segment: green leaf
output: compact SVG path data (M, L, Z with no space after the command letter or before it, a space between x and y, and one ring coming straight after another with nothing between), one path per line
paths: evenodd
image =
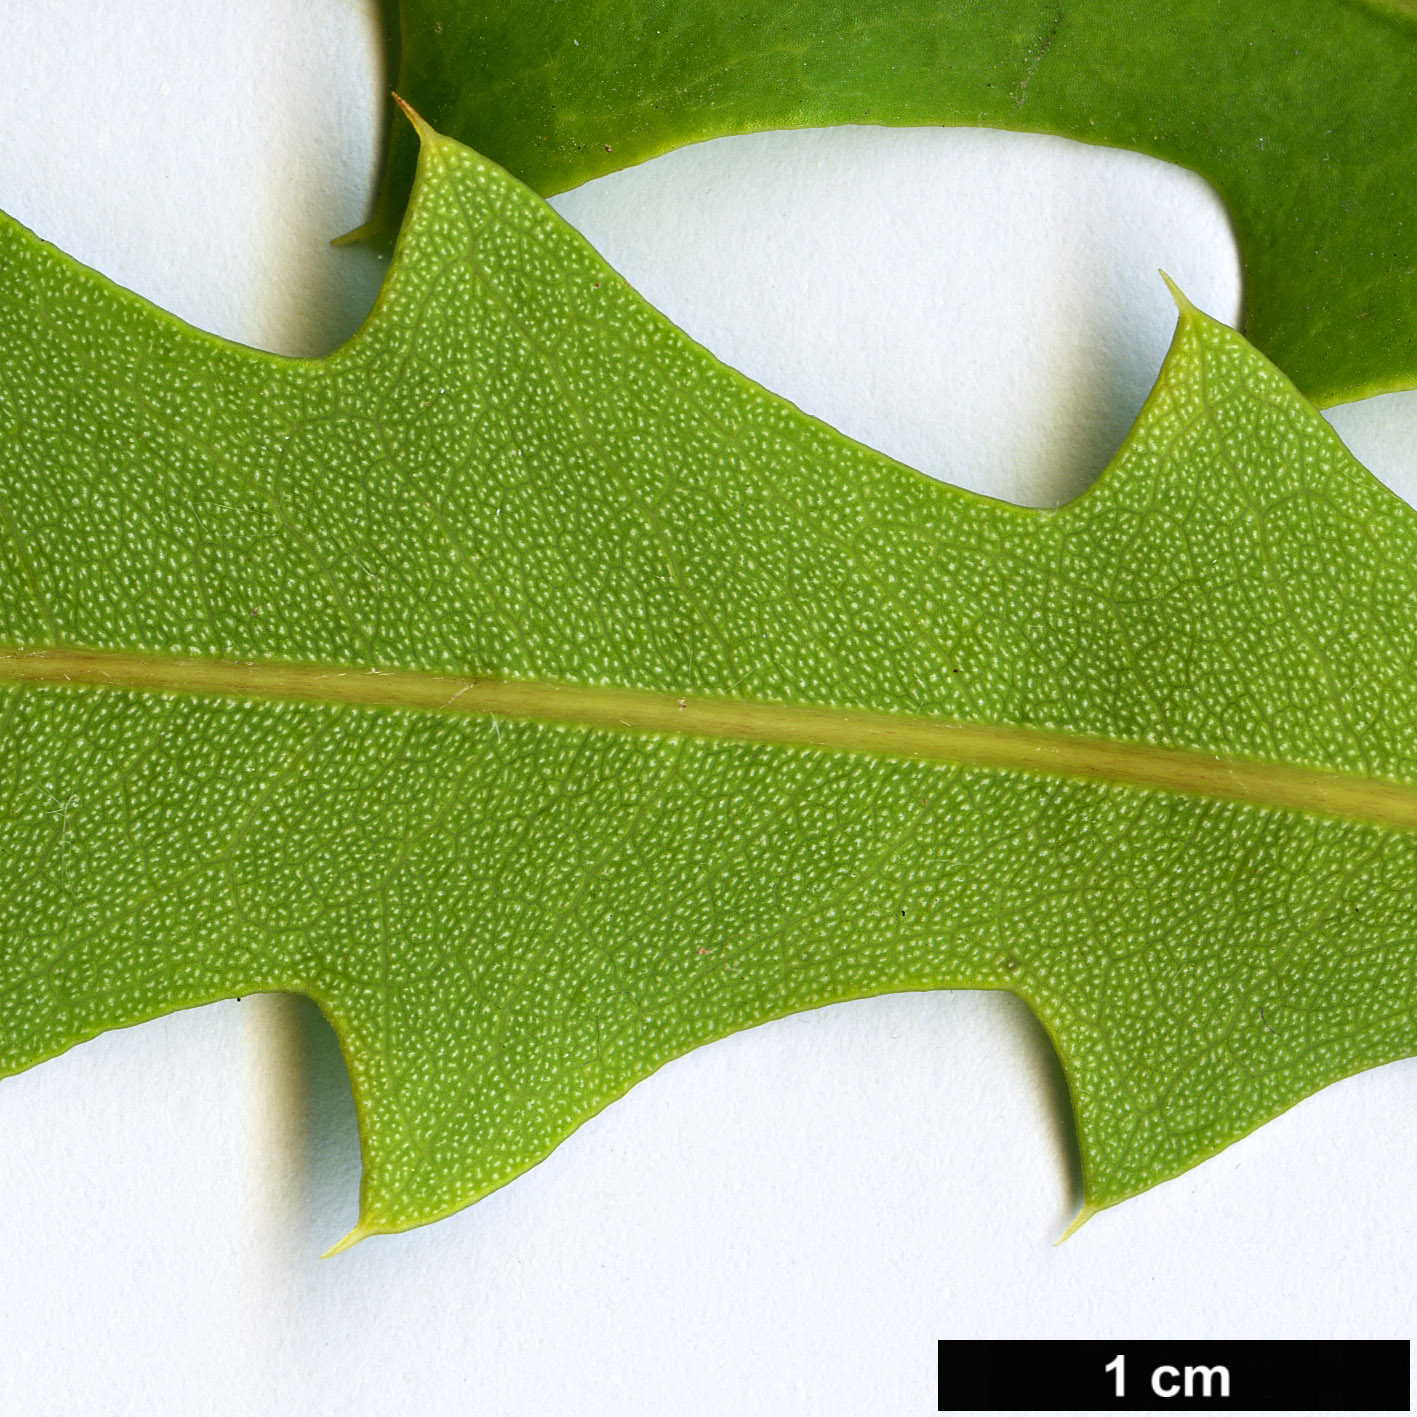
M365 1167L357 1238L445 1216L512 1178L653 1068L700 1043L795 1010L884 991L940 987L1005 988L1028 1002L1055 1040L1073 1092L1089 1213L1181 1171L1329 1081L1415 1050L1412 982L1417 829L1413 599L1417 516L1362 470L1285 378L1239 337L1185 305L1159 386L1114 462L1088 494L1058 511L1022 510L943 486L846 440L718 364L639 300L541 200L472 151L425 131L420 183L377 308L350 343L322 360L279 359L195 332L5 222L0 227L0 666L6 768L0 817L0 1071L19 1071L98 1032L213 999L268 989L309 994L335 1026L351 1074Z
M1132 149L1192 168L1216 187L1231 213L1245 265L1245 333L1322 406L1417 385L1417 187L1410 170L1417 147L1417 32L1411 0L1250 0L1218 17L1210 0L1141 7L1128 0L1014 0L987 4L918 0L874 0L844 8L835 0L731 0L713 5L676 0L568 0L489 4L479 0L399 0L401 43L398 90L439 128L486 153L546 196L692 141L730 133L845 123L979 126L1050 133ZM389 224L407 192L414 161L414 140L395 130L379 223Z

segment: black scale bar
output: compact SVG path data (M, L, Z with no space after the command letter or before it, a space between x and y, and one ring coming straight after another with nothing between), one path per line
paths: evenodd
M939 1340L938 1409L942 1412L1158 1411L1409 1412L1411 1348L1407 1340L1293 1340L1145 1342L1044 1340L1012 1341Z

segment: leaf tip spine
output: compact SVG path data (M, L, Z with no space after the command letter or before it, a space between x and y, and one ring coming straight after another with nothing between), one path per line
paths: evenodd
M1086 1200L1072 1220L1054 1242L1054 1247L1060 1246L1085 1225L1102 1207L1090 1201Z
M361 1220L346 1234L321 1255L320 1259L328 1259L349 1249L370 1236L380 1232L373 1226L368 1224Z
M391 92L392 98L410 122L419 138L421 147L428 147L437 143L441 136L422 117L417 111L396 92Z
M1188 298L1176 283L1164 269L1158 269L1158 273L1165 284L1175 302L1182 319L1197 317L1202 313Z

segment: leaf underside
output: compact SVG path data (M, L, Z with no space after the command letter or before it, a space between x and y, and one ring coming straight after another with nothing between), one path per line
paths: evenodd
M732 133L850 123L978 126L1054 134L1148 153L1197 171L1218 191L1230 211L1245 268L1245 333L1320 406L1417 385L1417 186L1411 172L1417 145L1417 4L1412 0L1249 0L1218 17L1213 0L1138 6L1131 0L863 0L729 0L706 7L677 0L496 0L397 0L400 41L398 91L438 128L486 153L546 196L690 142ZM417 144L406 129L395 127L381 205L383 225L394 224L411 182Z
M1185 1169L1330 1080L1417 1050L1412 989L1417 875L1414 635L1417 517L1358 466L1286 378L1235 334L1185 305L1163 373L1131 436L1093 489L1057 512L1014 508L944 486L852 443L720 365L645 305L528 189L460 144L429 134L400 247L372 316L348 344L322 360L280 359L199 334L0 220L0 863L0 1071L19 1071L105 1029L258 989L307 993L334 1024L350 1072L365 1158L359 1236L445 1216L517 1175L639 1078L701 1042L803 1008L884 991L939 987L1006 988L1028 1001L1056 1043L1072 1089L1089 1207L1107 1205Z

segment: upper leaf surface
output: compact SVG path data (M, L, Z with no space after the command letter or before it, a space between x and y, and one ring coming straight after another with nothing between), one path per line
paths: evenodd
M1090 1201L1106 1204L1176 1172L1336 1076L1417 1049L1411 1013L1417 691L1411 630L1417 517L1359 468L1289 382L1235 334L1186 309L1159 385L1114 464L1086 496L1055 513L1008 507L946 487L849 442L723 367L643 304L541 200L467 148L429 134L409 221L377 308L353 341L323 360L281 360L195 333L7 223L0 224L0 640L7 770L0 807L0 1068L20 1069L98 1031L194 1002L270 987L309 992L336 1023L350 1068L365 1148L363 1229L397 1229L450 1212L534 1163L581 1120L668 1058L722 1033L796 1009L886 989L950 985L1011 988L1031 1001L1059 1044L1074 1092Z
M545 195L683 144L728 133L847 123L980 126L1051 133L1142 151L1189 167L1209 179L1230 208L1245 265L1245 333L1313 399L1323 405L1417 384L1417 187L1410 175L1417 144L1417 29L1405 0L1250 0L1219 15L1208 0L1140 7L1128 0L1010 0L987 4L918 0L874 0L844 8L833 0L734 0L712 5L673 0L559 0L555 5L477 0L400 0L400 91L438 127L493 157ZM396 130L384 196L386 215L398 209L412 175L413 142Z

